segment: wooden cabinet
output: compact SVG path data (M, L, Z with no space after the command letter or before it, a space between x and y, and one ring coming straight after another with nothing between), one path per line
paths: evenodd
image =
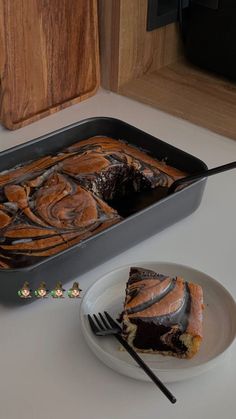
M236 84L203 71L187 63L183 57L183 50L178 25L172 24L150 32L146 32L147 8L147 0L100 0L99 5L102 81L103 86L114 91L145 103L209 129L223 135L236 139Z

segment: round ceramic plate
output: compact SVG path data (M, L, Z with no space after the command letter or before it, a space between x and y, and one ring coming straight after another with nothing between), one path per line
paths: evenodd
M194 282L202 286L204 295L203 340L200 350L192 359L188 360L154 354L141 354L143 360L147 363L163 382L173 382L183 380L205 372L223 361L236 335L236 304L232 296L219 282L205 274L189 267L177 264L164 262L140 262L132 265L154 270L159 273L182 277L189 282ZM113 337L98 337L93 334L88 323L87 314L108 311L115 319L121 314L125 293L125 288L129 273L130 265L116 269L105 275L97 281L88 289L82 300L80 308L80 318L82 331L88 345L97 357L108 366L120 373L136 379L149 381L149 378L135 362L126 351L121 351L119 342Z

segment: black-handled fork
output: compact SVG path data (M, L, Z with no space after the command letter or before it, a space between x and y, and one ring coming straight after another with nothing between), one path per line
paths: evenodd
M91 315L88 315L88 319L92 330L95 335L100 336L104 336L113 335L127 351L131 356L143 370L152 380L163 393L172 403L176 403L176 399L172 394L161 381L145 363L136 352L127 342L127 341L122 338L121 333L121 328L119 324L115 322L111 316L105 311L105 317L101 313L93 314L93 319Z

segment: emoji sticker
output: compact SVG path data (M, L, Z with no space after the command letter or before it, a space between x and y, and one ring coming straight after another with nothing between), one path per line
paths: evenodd
M80 298L80 292L83 291L79 288L79 284L78 282L74 282L72 288L71 287L68 291L68 296L71 298Z
M38 289L36 289L34 293L37 299L38 298L47 298L48 290L46 288L46 283L43 281L42 281L39 286Z
M26 299L31 298L31 289L29 287L29 282L26 281L23 285L23 286L18 292L19 297L22 298Z
M62 288L62 283L60 282L59 281L54 289L54 290L51 291L51 296L54 298L64 298L64 293L65 289Z

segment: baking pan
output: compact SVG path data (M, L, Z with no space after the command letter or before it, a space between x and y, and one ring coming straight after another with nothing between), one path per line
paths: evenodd
M36 289L41 281L45 281L48 289L53 289L58 281L65 283L77 277L120 252L158 232L189 215L199 207L206 182L205 178L193 184L180 191L161 200L147 207L101 232L57 254L41 260L35 264L23 268L0 270L0 301L6 303L22 303L22 301L31 301L35 299L23 300L18 296L17 291L22 287L24 282L28 280L31 290ZM58 151L76 142L96 135L107 136L124 140L128 143L140 147L160 160L165 159L168 164L188 173L198 172L207 168L206 164L197 158L178 149L124 122L116 119L103 117L87 119L21 145L0 153L0 171L6 170L18 165Z

